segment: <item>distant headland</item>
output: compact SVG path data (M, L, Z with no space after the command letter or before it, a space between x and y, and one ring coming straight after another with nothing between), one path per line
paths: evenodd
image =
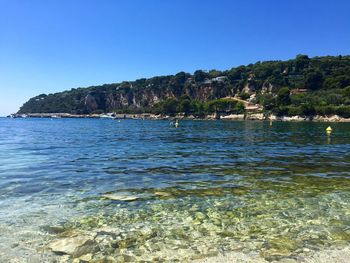
M126 81L119 83L73 89L53 94L41 94L32 98L23 105L14 117L28 116L33 117L96 117L115 116L131 118L145 118L158 119L174 117L180 117L194 119L254 119L343 121L350 118L350 56L327 56L310 58L306 55L299 55L294 59L283 61L268 61L236 67L225 71L213 70L206 71L197 70L193 74L182 72L173 75L139 79L135 81Z

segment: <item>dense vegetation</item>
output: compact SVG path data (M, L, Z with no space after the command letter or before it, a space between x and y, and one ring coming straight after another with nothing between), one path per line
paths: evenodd
M148 112L173 115L179 112L201 116L215 112L244 113L244 104L226 97L239 97L252 103L258 103L262 105L266 113L273 113L277 115L326 115L337 114L344 117L350 117L350 56L329 56L309 58L305 55L298 55L295 59L284 61L268 61L236 67L225 71L212 70L208 71L198 70L192 74L181 72L175 75L155 77L148 79L140 79L133 81L82 88L48 95L44 94L32 98L21 107L19 113L34 113L63 112L80 114L110 112L137 113Z
M191 98L187 96L181 96L179 99L169 98L155 105L149 112L157 114L175 115L177 113L183 113L186 117L190 114L200 117L204 117L206 115L220 112L240 114L245 112L245 108L243 103L227 98L223 98L212 100L206 102L202 102L198 100L191 100Z

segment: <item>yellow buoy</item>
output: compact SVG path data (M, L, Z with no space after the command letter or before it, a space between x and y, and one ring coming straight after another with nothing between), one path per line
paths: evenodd
M333 130L329 125L326 130L326 132L329 136L332 132Z

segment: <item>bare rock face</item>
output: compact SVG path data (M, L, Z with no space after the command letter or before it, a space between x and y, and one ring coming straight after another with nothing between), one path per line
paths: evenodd
M60 254L66 254L70 255L74 257L79 257L85 254L86 254L98 251L98 246L97 246L95 241L93 240L91 236L77 236L75 237L71 237L58 240L51 243L49 247L54 252Z
M273 86L270 82L266 81L263 84L261 91L262 94L271 94L272 92Z
M253 94L255 91L255 87L252 83L248 82L244 87L242 91L243 92L249 94Z
M98 105L95 99L95 97L90 94L88 94L85 98L85 103L84 101L85 108L86 108L88 112L92 112L97 109L98 109Z

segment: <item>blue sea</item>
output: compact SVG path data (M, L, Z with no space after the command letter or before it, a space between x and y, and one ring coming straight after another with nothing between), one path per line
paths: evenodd
M0 262L72 262L82 257L88 258L92 262L102 262L108 258L121 262L186 262L238 251L248 255L252 253L266 261L293 260L300 261L301 257L324 249L349 247L350 237L350 123L332 123L333 133L328 136L325 131L330 123L297 122L229 121L180 121L180 128L174 128L169 121L93 119L56 119L42 118L12 119L0 118ZM80 237L89 241L77 244L76 239ZM70 246L71 250L63 247L63 243Z

